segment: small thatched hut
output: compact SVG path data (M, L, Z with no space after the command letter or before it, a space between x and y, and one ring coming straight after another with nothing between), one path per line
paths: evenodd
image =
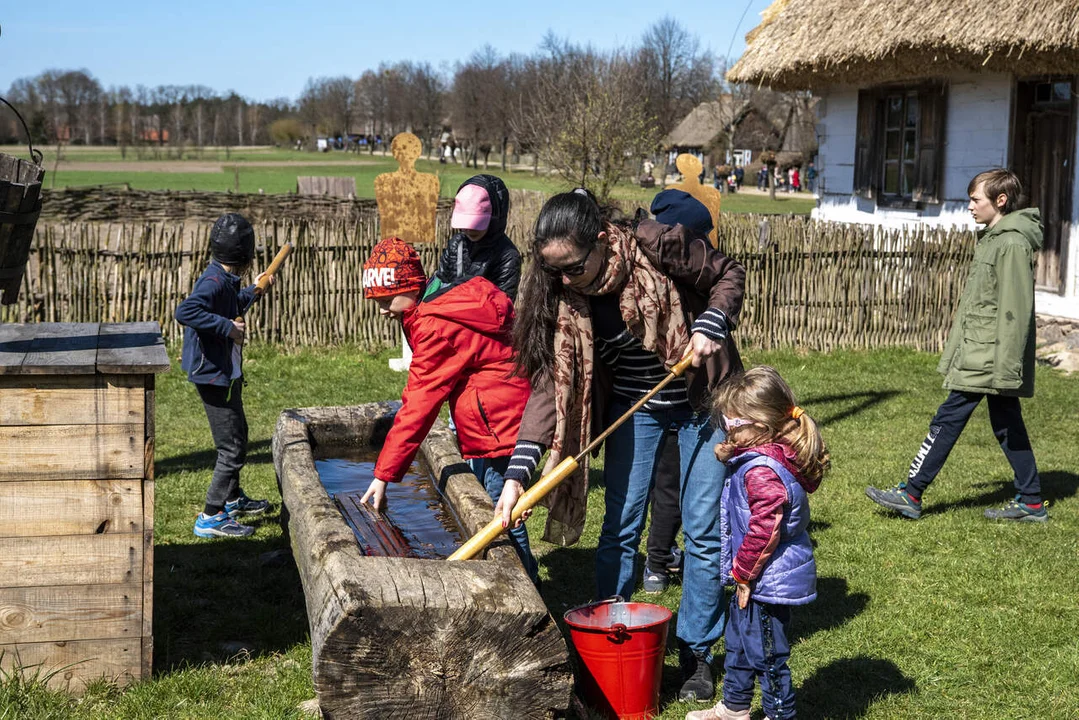
M1068 315L1076 310L1060 299L1079 296L1079 258L1068 247L1079 248L1079 194L1077 144L1076 77L1079 72L1079 4L1074 0L928 0L916 3L884 3L867 0L777 0L762 14L763 22L747 35L747 50L727 76L733 82L769 86L775 89L810 89L821 98L818 113L820 196L815 216L822 219L881 224L931 223L969 225L966 190L970 177L982 170L998 166L1012 167L1022 178L1031 204L1040 208L1046 221L1046 247L1039 259L1038 288L1051 293L1038 299L1041 310L1056 302Z

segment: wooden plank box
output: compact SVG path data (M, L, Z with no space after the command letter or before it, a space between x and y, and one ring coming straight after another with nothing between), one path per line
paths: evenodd
M0 554L0 668L7 672L20 667L26 676L50 677L50 686L78 693L93 679L104 677L123 686L150 675L152 664L154 373L169 369L158 323L118 324L114 323L0 325Z
M280 416L273 439L273 454L292 546L305 595L312 643L314 685L324 718L546 718L564 714L570 703L572 675L566 643L512 548L505 540L491 545L485 559L464 562L364 555L353 533L320 482L314 463L313 447L380 448L400 403L374 403L351 407L329 407L288 410ZM473 534L493 517L493 503L459 454L455 438L440 420L422 445L419 459L466 533Z

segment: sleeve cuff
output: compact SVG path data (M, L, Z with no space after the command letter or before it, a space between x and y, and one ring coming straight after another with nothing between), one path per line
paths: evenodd
M711 307L696 319L691 328L691 333L701 333L713 341L720 342L726 339L729 334L730 324L726 315L719 308Z

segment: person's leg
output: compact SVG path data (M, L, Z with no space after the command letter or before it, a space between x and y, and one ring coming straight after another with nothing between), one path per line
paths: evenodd
M746 608L739 609L736 597L732 595L728 607L728 614L725 632L725 657L722 696L723 705L735 712L748 710L752 702L757 672L747 650L753 645L755 634L754 629L759 623L759 606L755 603L748 603Z
M788 635L791 616L791 607L782 605L759 604L751 602L758 605L761 646L760 664L758 668L760 673L762 694L762 705L768 718L775 720L784 720L795 717L794 695L788 663L790 655L790 648Z
M668 571L679 564L672 550L676 548L676 537L681 525L680 499L681 471L677 433L668 431L663 434L655 474L655 480L651 496L651 521L647 541L646 577L653 573L663 580L664 588Z
M929 431L909 469L907 484L908 492L916 499L920 499L924 492L939 473L972 414L984 395L979 393L951 391L931 421Z
M702 670L707 670L711 648L722 635L724 624L724 591L720 557L723 540L720 530L720 503L726 468L715 456L714 447L725 438L723 432L713 426L707 414L702 412L681 424L679 431L679 446L682 468L681 502L684 546L683 589L677 625L681 661L685 678L680 695L682 699L709 699L712 695L711 676L703 677Z
M230 493L235 491L246 450L246 422L243 417L242 404L238 407L229 394L229 388L201 384L196 386L205 408L217 454L216 461L210 485L207 491L204 512L208 515L214 515L222 511Z
M504 476L510 459L509 456L496 458L478 458L467 460L473 472L484 486L493 502L497 505L505 484ZM522 523L520 527L509 529L508 536L530 579L535 585L539 585L538 563L531 551L526 525Z
M1042 501L1039 475L1026 427L1022 415L1019 397L989 395L987 401L990 421L994 433L1015 474L1015 487L1021 501L1030 505L1040 505Z
M236 448L234 463L239 467L234 473L230 484L227 502L234 501L242 495L240 484L240 471L246 463L247 449L249 438L249 428L243 404L243 377L234 379L227 403L233 414L234 430L234 437L233 441Z
M660 442L667 427L663 413L654 414L641 409L624 423L606 440L604 453L605 511L596 553L596 578L597 598L605 598L617 594L628 600L634 589L636 580L635 561L641 537ZM610 410L610 418L616 418L629 409L627 402L615 401Z

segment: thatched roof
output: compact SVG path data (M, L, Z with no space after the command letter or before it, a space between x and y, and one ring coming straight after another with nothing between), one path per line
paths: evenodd
M736 120L741 109L735 107L735 100L729 95L724 95L719 100L701 103L690 112L663 140L663 146L669 148L706 148L712 140Z
M945 76L960 70L1013 73L1018 75L1079 74L1079 2L1075 0L931 0L896 2L876 0L776 0L762 14L763 22L746 36L747 50L727 75L730 82L766 85L776 89L809 89L830 85L860 85Z

